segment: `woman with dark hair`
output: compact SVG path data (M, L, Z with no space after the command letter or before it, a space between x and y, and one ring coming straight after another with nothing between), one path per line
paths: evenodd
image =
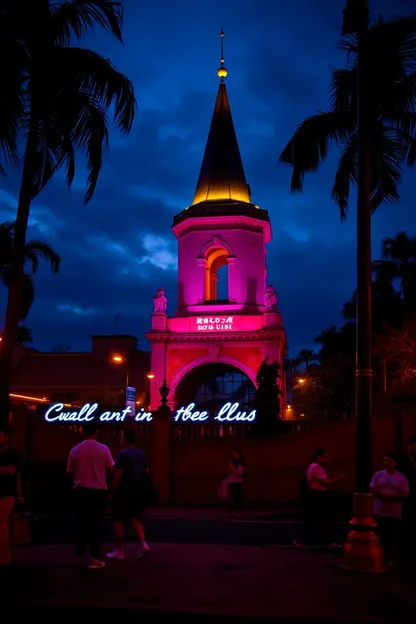
M306 548L313 534L316 523L321 522L323 526L324 539L330 546L330 548L339 548L339 545L335 543L330 539L331 535L330 519L333 514L333 502L330 491L330 487L340 482L344 477L344 475L339 475L335 477L329 478L326 472L325 468L330 459L329 455L325 449L317 449L312 456L307 470L301 485L301 495L304 508L304 520L302 526L300 538L294 541L295 545L301 548Z
M233 511L241 513L243 508L243 486L245 463L243 455L240 450L235 450L233 453L232 459L229 466L230 473L228 479L228 483L231 500L231 504Z

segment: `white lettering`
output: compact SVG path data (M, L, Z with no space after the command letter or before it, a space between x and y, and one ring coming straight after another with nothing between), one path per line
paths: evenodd
M191 420L194 422L203 422L209 418L208 412L204 411L201 412L197 411L193 411L195 407L195 403L191 403L185 407L181 407L176 413L174 417L174 421L179 421L186 422L187 420Z
M142 421L151 422L152 420L152 413L150 412L146 412L143 407L136 415L135 418L136 423L137 422L144 422Z
M45 422L88 422L93 420L97 417L102 422L123 422L128 415L132 414L132 408L129 406L120 411L106 411L99 415L95 414L98 407L98 403L91 404L87 403L73 411L64 412L64 403L56 403L48 408L44 415ZM228 402L223 405L214 419L220 422L229 421L253 422L256 418L256 410L252 410L251 412L239 411L239 404ZM195 409L195 403L191 403L178 409L173 417L176 422L184 422L188 421L197 422L203 422L208 420L210 416L207 411L200 411ZM134 418L136 422L151 422L153 418L152 412L148 412L142 407L139 412L135 414Z
M206 331L225 331L232 330L233 326L233 317L218 317L212 318L204 317L197 317L196 322L197 330Z
M131 413L131 408L132 407L128 406L120 412L105 412L99 417L100 421L105 422L107 422L115 420L119 422L123 422L127 415Z
M237 411L239 407L238 403L230 404L232 403L226 403L220 410L218 414L214 419L221 422L228 421L242 421L251 422L255 420L256 416L256 410L252 410L248 415L244 412Z
M97 409L98 405L97 403L93 404L86 403L79 411L69 412L62 412L64 405L63 403L58 403L51 406L45 413L44 418L47 422L61 421L82 422L86 422L94 420L93 412ZM54 412L58 414L54 416L50 416Z

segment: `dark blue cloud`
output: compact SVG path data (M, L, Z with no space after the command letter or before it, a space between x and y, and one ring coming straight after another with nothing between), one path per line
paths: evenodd
M343 224L330 195L337 156L335 152L317 174L306 177L304 194L290 195L290 169L278 163L279 155L298 123L329 103L327 89L333 67L342 66L344 59L337 45L345 0L298 0L288 3L259 0L189 0L141 2L125 0L124 47L97 31L84 42L105 55L134 81L139 108L133 131L127 138L111 131L111 147L107 154L96 194L88 206L82 204L85 176L81 161L73 188L68 192L63 177L58 174L33 205L30 234L50 241L62 257L61 276L55 277L42 268L37 279L37 298L27 322L33 331L36 347L49 348L58 343L68 343L73 349L88 348L90 334L115 331L114 317L119 314L118 331L134 333L146 344L142 335L149 329L152 296L160 284L166 287L171 315L176 306L176 242L170 229L174 215L191 203L201 163L218 84L216 71L219 60L219 28L225 25L225 63L229 71L227 86L244 165L255 203L269 210L273 227L273 241L268 247L268 275L277 287L293 356L302 347L313 345L313 337L325 327L342 321L340 310L355 286L355 209ZM407 173L401 190L402 200L398 206L382 206L373 220L374 257L378 255L382 238L404 229L414 234L413 193L415 173ZM18 171L12 171L0 191L0 220L13 218L19 185ZM377 3L377 10L386 15L410 13L412 8L407 0L385 0ZM4 309L5 295L3 291L0 302Z

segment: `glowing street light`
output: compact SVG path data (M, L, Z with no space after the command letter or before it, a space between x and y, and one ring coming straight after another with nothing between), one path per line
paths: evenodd
M124 356L119 354L114 354L111 359L113 363L117 364L117 365L125 363L127 361L125 357ZM126 390L129 386L129 369L127 366L126 379L125 384L126 386Z
M151 390L150 383L151 385L151 380L153 380L155 376L152 372L150 372L146 374L146 376L148 380L148 390L147 388L148 396L148 409L151 409Z
M302 385L305 384L306 380L303 378L299 378L298 381L298 383Z

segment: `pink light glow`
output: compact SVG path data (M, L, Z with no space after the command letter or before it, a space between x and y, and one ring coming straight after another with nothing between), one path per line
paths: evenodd
M178 242L178 308L173 317L152 315L152 330L147 336L151 343L152 354L151 367L155 375L153 388L159 388L165 378L170 390L168 401L171 408L178 408L176 397L177 388L184 378L193 368L216 362L233 366L248 376L255 383L258 367L267 356L269 362L277 361L281 367L286 348L285 334L280 311L267 311L265 303L266 279L266 245L271 239L271 230L269 221L237 214L238 207L234 216L221 215L198 217L191 216L175 224L173 230ZM216 300L218 270L224 266L228 273L228 296L226 300ZM282 414L284 409L282 391Z

